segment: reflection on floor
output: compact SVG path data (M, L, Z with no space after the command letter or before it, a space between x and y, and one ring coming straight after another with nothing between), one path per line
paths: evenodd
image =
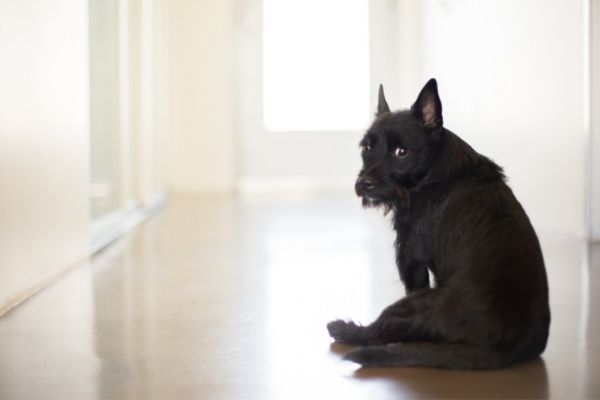
M339 360L343 347L332 345L324 327L328 320L340 317L369 322L388 304L404 294L394 267L390 224L376 211L364 211L350 194L318 199L239 199L220 197L179 198L165 211L116 244L0 320L0 398L191 398L214 399L345 399L456 398L600 398L600 312L600 249L551 233L540 232L550 278L553 318L549 347L541 359L506 370L491 372L458 372L424 369L356 370L356 365Z

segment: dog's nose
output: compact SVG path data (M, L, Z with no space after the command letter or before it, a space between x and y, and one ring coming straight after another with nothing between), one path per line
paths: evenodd
M367 190L372 190L375 186L374 182L372 180L366 179L362 181L362 187Z
M359 178L357 182L356 181L356 186L355 188L358 195L372 191L375 187L375 181L368 177L362 177L364 178Z

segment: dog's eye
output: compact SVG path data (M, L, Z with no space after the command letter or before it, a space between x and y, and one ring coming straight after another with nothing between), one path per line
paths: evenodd
M365 151L370 151L372 148L370 144L368 143L366 143L362 145L362 150Z
M407 149L401 147L397 147L394 152L394 155L397 157L402 157L406 155L407 153Z

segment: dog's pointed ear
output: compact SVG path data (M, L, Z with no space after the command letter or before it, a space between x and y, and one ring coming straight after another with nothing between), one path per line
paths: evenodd
M385 113L390 112L390 109L385 98L384 90L382 84L379 85L378 100L377 112L376 115L378 116Z
M433 129L441 128L443 124L442 109L441 101L439 97L436 80L431 78L422 89L416 101L411 108L413 115L422 121L426 128Z

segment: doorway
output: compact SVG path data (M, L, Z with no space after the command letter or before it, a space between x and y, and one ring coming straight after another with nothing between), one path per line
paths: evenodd
M237 0L236 7L237 104L238 140L237 186L242 193L300 190L352 190L354 178L360 166L358 142L369 124L375 108L376 90L379 83L395 88L397 79L395 56L395 1L344 0L312 1Z

